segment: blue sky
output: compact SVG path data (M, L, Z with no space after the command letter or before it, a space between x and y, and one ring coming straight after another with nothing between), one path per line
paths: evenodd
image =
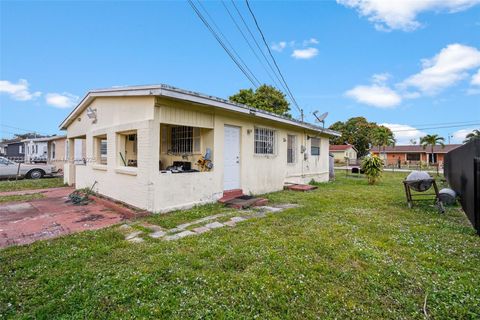
M307 120L313 121L312 111L329 112L326 125L355 116L364 116L371 121L387 124L395 130L399 144L427 133L437 133L445 137L452 135L452 142L461 141L467 132L480 126L480 0L411 1L395 2L356 0L294 2L250 1L274 55L298 103L304 108ZM94 2L28 2L0 1L0 133L3 138L30 130L45 134L59 133L58 126L79 99L90 89L115 86L164 83L225 98L239 90L252 85L229 58L195 14L187 2ZM272 83L234 25L221 2L203 2L204 6L228 40L261 82ZM244 1L238 1L237 5L253 32L258 36ZM224 1L232 13L236 14L230 1ZM292 106L294 117L299 114Z

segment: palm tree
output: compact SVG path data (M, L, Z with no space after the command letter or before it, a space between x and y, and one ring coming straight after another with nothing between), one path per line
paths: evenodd
M479 129L475 129L470 133L466 135L466 139L462 142L464 143L467 143L476 139L480 139L480 131Z
M373 134L373 144L378 146L379 150L380 154L380 150L383 146L383 151L385 151L385 147L388 146L394 146L396 142L396 141L392 132L390 129L384 126L378 126L380 127L376 128Z
M432 163L434 160L434 148L437 144L438 145L442 146L443 149L445 145L444 143L445 139L444 138L437 135L438 134L434 134L432 135L427 135L423 137L420 138L420 143L423 147L423 149L426 149L428 145L429 146L431 147L431 157Z

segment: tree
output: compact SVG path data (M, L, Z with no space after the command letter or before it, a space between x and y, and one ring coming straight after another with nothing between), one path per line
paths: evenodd
M374 145L378 146L379 152L380 154L380 150L382 147L384 152L385 151L385 147L388 146L394 146L396 142L392 131L388 128L384 126L378 126L378 127L374 129L372 139L373 146Z
M479 129L475 129L470 133L466 135L466 139L462 142L464 143L467 143L476 139L480 139L480 131Z
M382 158L381 160L378 156L372 155L374 156L368 156L363 159L361 165L364 172L368 179L368 183L374 185L380 178L382 174L384 164Z
M255 90L249 89L242 89L237 93L229 97L231 101L243 104L259 109L275 113L284 116L292 117L289 113L290 109L289 103L286 99L286 97L284 93L274 87L269 85L263 84Z
M381 127L386 128L382 130L389 131L391 136L393 137L393 133L388 128L378 125L374 122L369 122L365 117L353 117L344 122L339 121L332 124L329 128L341 133L340 137L331 138L331 143L339 145L348 144L354 145L357 150L360 157L368 154L370 147L376 145L373 138L376 129Z
M431 148L431 159L433 163L434 147L437 145L441 145L443 149L445 140L444 138L437 135L438 134L434 134L432 135L427 135L423 137L420 138L420 144L422 145L423 149L426 149L429 145Z

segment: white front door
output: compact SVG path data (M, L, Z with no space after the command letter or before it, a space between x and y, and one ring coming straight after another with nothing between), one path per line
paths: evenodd
M232 126L225 125L224 130L224 190L240 189L240 128Z

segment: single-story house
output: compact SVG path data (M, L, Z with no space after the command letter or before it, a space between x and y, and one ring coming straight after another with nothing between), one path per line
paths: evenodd
M69 161L64 168L64 179L67 184L81 188L95 186L95 191L103 195L152 212L163 212L215 201L222 197L225 191L241 189L245 194L260 194L281 190L287 183L307 183L313 179L320 182L329 180L329 137L340 136L338 132L222 99L165 85L154 85L111 88L89 91L59 127L67 132L67 153ZM84 154L75 149L86 145ZM78 161L80 156L85 161Z
M399 159L402 164L412 163L413 164L422 162L430 164L438 164L442 165L444 161L444 157L446 153L459 147L462 144L447 144L443 147L439 145L434 146L433 155L431 152L431 145L424 148L420 145L408 145L388 146L379 150L376 148L369 151L373 154L378 155L386 161L386 163L394 165L398 163Z
M15 140L17 141L11 141L7 143L6 150L6 157L14 161L21 162L23 162L25 157L25 148L24 144L25 143L20 140Z
M341 162L346 162L346 159L352 160L356 160L357 158L357 151L355 147L352 145L349 144L345 145L330 145L329 149L330 151L334 156L334 161L338 163Z
M54 136L50 137L47 141L47 148L48 152L47 159L47 163L53 165L57 169L63 169L66 157L66 135L60 136Z
M47 143L48 137L43 137L41 138L34 138L21 140L24 144L25 150L25 163L38 162L46 162L47 160L48 150Z

